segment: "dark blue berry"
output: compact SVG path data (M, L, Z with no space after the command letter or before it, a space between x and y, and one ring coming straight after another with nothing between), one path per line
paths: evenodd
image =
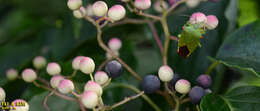
M206 92L205 91L202 87L196 86L195 86L190 90L189 95L191 102L191 103L195 104L199 104L203 96L205 96Z
M144 77L142 81L142 85L141 83L142 87L142 89L143 89L145 93L150 94L155 92L160 89L160 81L158 77L153 75L148 75Z
M178 80L182 78L179 76L180 75L175 73L173 78L168 84L169 89L171 89L173 91L175 89L175 85Z
M200 75L197 79L198 80L196 80L198 85L206 89L210 87L212 83L212 80L210 76L208 75L202 74L204 75Z
M109 77L114 78L119 77L122 73L122 69L123 71L122 66L119 62L115 61L117 60L112 60L114 61L111 61L106 65L105 70L107 73Z

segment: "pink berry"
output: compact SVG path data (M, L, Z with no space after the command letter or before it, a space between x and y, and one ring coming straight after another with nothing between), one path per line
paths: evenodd
M61 68L59 64L54 62L52 62L48 64L46 69L48 74L51 75L56 75L61 73Z
M199 24L201 28L202 27L206 25L205 24L207 23L207 17L205 16L206 15L200 12L196 12L195 14L194 12L190 18L189 22L191 23L189 24Z
M16 70L12 68L8 70L7 69L6 76L8 80L14 80L18 77L18 73L17 70Z
M86 83L84 89L84 91L91 91L95 92L98 96L101 96L103 92L102 87L100 85L93 81L90 81Z
M175 85L175 90L180 93L183 94L187 94L190 90L190 88L191 86L189 81L182 79L181 79L177 81Z
M105 16L107 14L108 8L107 4L103 1L99 1L95 2L92 6L93 12L96 16L102 17L100 16Z
M74 17L79 19L84 18L84 17L86 14L86 9L84 7L80 7L80 9L76 10L73 11L73 13Z
M110 9L109 7L108 13L108 17L112 19L114 21L116 21L120 20L125 17L126 12L125 8L121 5L116 5L112 6Z
M122 47L122 43L120 39L118 38L113 38L109 40L108 43L109 48L114 51L120 51L118 50Z
M0 87L0 100L1 102L5 101L6 95L6 94L3 88Z
M98 104L98 99L99 99L97 94L95 92L91 91L86 91L82 94L81 98L82 96L81 100L83 104L85 107L90 109L95 108Z
M26 69L22 72L22 77L25 82L32 82L37 79L37 75L35 71L32 69L28 69L30 68Z
M33 61L33 66L37 69L41 69L45 67L47 63L45 58L42 56L38 56L34 58Z
M90 17L94 16L94 11L93 13L92 5L87 5L86 10L86 15Z
M143 10L145 10L151 7L151 0L135 0L134 2L134 6L138 9Z
M52 88L56 88L54 89L58 88L60 81L64 79L64 77L60 75L56 75L52 77L50 81L50 86L51 84Z
M78 56L74 58L72 62L72 66L74 70L76 70L80 69L80 62L83 57L84 59L84 56Z
M164 82L168 82L172 80L174 75L174 72L173 71L169 66L165 65L163 66L161 66L158 72L158 73L160 80L162 80Z
M21 99L17 99L12 102L13 109L9 110L12 111L29 111L29 105L25 100Z
M95 82L96 82L101 85L105 84L108 80L109 78L106 72L101 71L97 71L99 72L96 72L94 76L95 80Z
M208 15L207 18L206 28L210 30L215 29L218 25L219 22L216 16L212 15Z
M163 10L164 7L164 9L166 9L167 11L168 7L169 7L167 2L166 1L162 1L162 4L163 8L162 8L160 3L160 0L157 0L154 4L153 6L154 10L158 12L159 13L161 13Z
M82 0L68 0L67 5L71 10L75 10L79 9L82 5Z
M95 64L92 58L88 57L85 57L81 59L80 62L80 69L83 73L88 74L93 73L95 68Z
M72 81L70 80L64 79L62 80L61 80L58 86L59 93L60 92L64 94L68 94L71 93L74 89L74 85Z

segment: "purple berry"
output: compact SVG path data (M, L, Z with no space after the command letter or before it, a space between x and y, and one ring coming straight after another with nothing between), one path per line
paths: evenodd
M197 80L198 85L206 89L210 87L212 83L212 80L210 76L208 75L202 74L204 75L200 75L197 79L196 82Z
M112 60L114 61L111 61L106 65L105 70L107 72L108 76L112 78L116 78L120 76L122 74L123 68L122 70L122 65L118 62L116 60Z
M189 95L190 99L193 104L199 104L202 98L206 93L204 89L203 88L198 86L195 86L190 90Z
M142 89L143 89L145 93L150 94L155 92L160 89L160 81L158 77L153 75L147 75L147 77L146 75L142 81L142 85L141 83L142 87Z

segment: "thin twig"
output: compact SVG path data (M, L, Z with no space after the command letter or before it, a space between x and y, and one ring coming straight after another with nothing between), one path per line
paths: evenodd
M71 75L66 77L66 78L71 79L76 76L78 70L74 70L72 74Z
M188 0L181 0L175 3L167 10L166 10L164 14L168 15L171 11L172 11L178 6L181 4L186 2Z
M97 71L101 71L106 64L113 59L107 59L101 63L101 66L100 64L98 68Z
M50 109L47 104L48 98L49 97L53 95L55 93L53 91L51 92L46 96L45 96L43 104L43 106L46 111L50 111Z
M126 18L121 21L113 23L108 25L110 27L119 26L117 25L131 24L143 24L147 23L147 20L141 19L134 19L130 18Z
M176 41L177 43L179 39L177 38L179 37L173 36L169 36L170 39Z
M149 20L148 24L152 32L154 38L159 48L162 55L163 55L163 48L160 38L156 29L153 22L150 20Z
M80 99L79 98L77 102L79 103L79 104L81 111L86 111L86 110Z
M182 100L181 103L182 104L190 101L190 98L186 98Z

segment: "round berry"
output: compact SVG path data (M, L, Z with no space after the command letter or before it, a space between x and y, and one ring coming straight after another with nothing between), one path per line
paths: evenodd
M18 73L17 70L16 70L12 68L8 70L7 69L6 76L8 80L14 80L18 77Z
M158 72L158 73L160 80L162 80L164 82L168 82L172 80L174 75L174 72L173 71L169 66L165 65L163 66L161 66Z
M79 19L84 18L84 17L86 14L86 9L84 7L80 7L80 9L76 10L73 11L73 13L74 17Z
M97 71L99 72L96 72L94 76L95 82L96 82L101 85L105 84L108 80L109 78L107 74L108 73L106 73L102 71Z
M54 62L52 62L48 64L46 70L48 74L54 76L52 75L56 75L61 73L61 68L59 64Z
M82 97L81 100L83 104L85 107L90 109L95 108L98 104L98 96L95 92L91 91L87 91L83 93L81 97Z
M174 90L175 90L175 85L178 80L181 79L180 75L175 73L172 80L170 81L168 85L169 87L169 89Z
M189 93L189 95L190 99L193 104L199 104L201 99L202 99L202 97L206 94L203 88L198 86L194 86Z
M212 83L212 80L210 76L205 74L201 75L196 79L196 81L198 84L200 86L204 88L205 88L205 89L210 87Z
M70 80L64 79L62 80L61 80L58 86L59 93L60 92L64 94L68 94L71 93L74 89L74 85L72 81Z
M12 109L9 110L11 111L29 111L29 105L25 100L21 99L17 99L13 101L12 104L14 108Z
M151 0L135 0L134 2L134 6L138 9L143 10L145 10L151 7Z
M199 24L201 28L202 27L207 23L207 17L205 16L206 15L200 12L195 12L197 13L193 13L189 20L190 24Z
M218 21L219 22L216 16L212 15L208 15L207 18L206 28L210 30L211 30L215 29L218 25Z
M64 79L64 77L60 75L56 75L52 77L50 81L50 83L51 87L56 89L57 88L58 88L60 81Z
M171 6L172 5L176 3L176 0L168 0L168 2Z
M74 58L72 62L72 67L75 71L76 70L80 69L80 62L83 57L84 59L84 56L78 56Z
M120 51L118 50L122 47L122 43L120 39L118 38L113 38L109 40L108 43L108 47L113 51Z
M166 1L162 1L162 7L161 7L161 4L160 1L158 0L154 3L153 7L155 11L157 11L158 13L162 13L163 10L163 8L167 10L169 6L168 6L168 3ZM162 7L164 7L162 8Z
M99 1L95 2L92 6L92 7L94 15L101 17L101 16L105 16L107 14L108 8L107 4L103 1Z
M160 89L160 81L158 77L153 75L148 75L144 77L141 84L142 85L142 89L143 89L145 93L150 94L155 92Z
M106 65L105 69L109 77L114 78L118 77L122 74L123 68L122 70L122 66L118 61L114 60L112 61L111 61Z
M112 6L110 9L109 7L108 13L108 17L112 19L114 21L116 21L120 20L125 17L126 12L125 8L121 5L116 5Z
M108 59L112 59L113 58L111 54L107 52L106 55L107 60ZM118 51L113 51L113 53L117 56L119 56L120 55Z
M175 90L180 93L183 94L187 94L190 90L190 88L191 86L189 81L182 79L181 79L177 81L175 85Z
M68 0L67 5L71 10L75 10L79 9L82 5L82 0Z
M102 87L97 83L93 81L88 81L90 82L87 82L84 88L84 91L91 91L95 92L98 96L101 96L103 92Z
M6 95L6 94L3 88L0 87L0 100L1 102L5 101Z
M90 17L94 16L94 11L93 13L92 5L87 5L86 10L86 15Z
M47 63L46 59L45 58L41 56L38 56L34 58L33 61L33 66L37 69L41 69L45 67Z
M25 82L32 82L37 79L37 76L36 72L32 69L25 69L22 73L22 77Z
M95 64L92 58L88 57L85 57L81 59L80 62L80 69L83 73L88 74L92 73L93 71L94 73L95 65Z
M199 5L201 0L187 0L186 3L186 5L190 8L194 8Z

